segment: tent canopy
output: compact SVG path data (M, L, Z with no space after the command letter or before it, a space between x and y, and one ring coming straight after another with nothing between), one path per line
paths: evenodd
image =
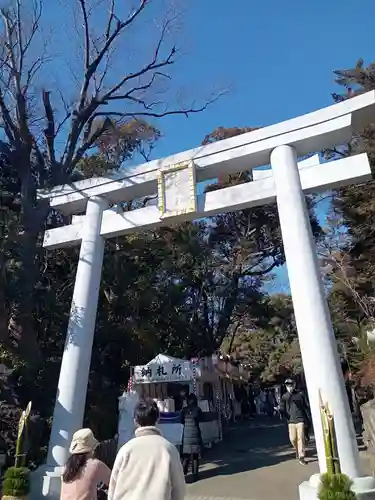
M170 363L181 364L187 361L182 359L176 358L168 355L162 354L158 354L157 356L147 363L147 365L156 364L165 364Z

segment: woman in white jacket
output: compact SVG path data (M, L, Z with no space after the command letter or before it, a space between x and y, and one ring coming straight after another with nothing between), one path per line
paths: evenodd
M112 472L110 482L108 494L108 500L185 500L185 479L180 460L179 454L175 446L162 437L161 433L155 426L159 416L159 412L156 403L150 399L140 400L136 407L134 417L136 426L135 437L124 445L118 452Z

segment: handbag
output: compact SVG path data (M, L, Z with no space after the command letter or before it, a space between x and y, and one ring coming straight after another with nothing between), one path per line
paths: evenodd
M108 488L104 483L100 483L97 487L97 500L107 500L108 496Z

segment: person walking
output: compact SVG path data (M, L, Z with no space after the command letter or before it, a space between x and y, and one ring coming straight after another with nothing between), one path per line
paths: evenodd
M187 475L189 469L190 461L192 462L192 469L194 481L198 480L199 468L199 462L202 445L202 439L200 425L199 425L202 419L202 410L199 408L197 398L194 394L189 394L187 402L187 406L181 411L181 422L183 425L182 448L182 457L184 474Z
M253 390L251 386L249 386L248 397L249 404L250 410L250 419L252 419L256 413L256 408Z
M306 444L305 435L305 426L309 419L309 408L305 397L302 392L296 390L296 383L291 379L287 379L285 382L287 392L282 397L280 403L280 412L283 417L287 419L288 424L289 436L290 441L293 447L296 451L296 458L301 465L306 465L305 456L305 448Z
M267 416L271 418L274 414L274 405L272 397L272 393L270 389L268 387L264 392L265 394L264 411Z
M85 428L77 431L73 436L69 451L71 455L66 464L63 473L60 500L97 500L97 489L101 484L108 486L109 484L111 471L104 463L97 459L93 458L93 455L98 443L90 429Z
M255 403L256 411L256 415L260 415L261 413L262 408L262 404L260 392L258 392L258 393L255 397Z
M135 408L134 419L136 426L135 437L119 449L111 476L108 493L108 500L185 500L185 479L182 468L179 454L176 447L164 438L155 426L159 418L159 411L155 402L151 399L141 399Z

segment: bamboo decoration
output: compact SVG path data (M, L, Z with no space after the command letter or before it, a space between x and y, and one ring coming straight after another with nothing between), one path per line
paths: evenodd
M26 459L26 454L22 452L24 437L27 431L27 427L28 421L30 415L32 402L29 402L27 406L26 410L22 411L18 426L18 431L17 436L15 456L15 467L21 467L25 465Z
M320 412L323 431L324 444L325 450L327 473L330 474L340 474L341 472L340 463L337 451L336 442L335 430L334 423L334 418L332 413L329 407L328 403L324 403L322 398L321 391L319 391Z

